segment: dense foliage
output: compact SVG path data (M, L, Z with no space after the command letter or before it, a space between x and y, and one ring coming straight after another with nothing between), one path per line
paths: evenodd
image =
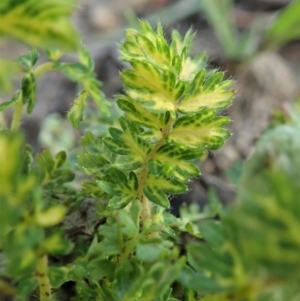
M57 70L78 84L79 92L68 114L68 119L75 128L79 128L85 112L86 102L92 97L101 113L108 113L109 104L99 90L100 84L93 73L93 61L85 47L81 45L68 19L73 3L69 1L31 0L2 0L0 5L1 27L0 32L1 38L13 38L44 51L48 56L48 61L38 65L38 51L33 49L15 61L0 59L0 89L9 91L12 73L22 74L20 89L14 93L12 99L0 104L0 113L8 107L15 107L10 126L2 123L0 134L0 297L10 296L12 300L29 300L38 293L40 300L60 300L66 287L73 300L133 301L218 300L299 300L299 207L298 159L299 141L299 128L294 124L279 126L267 132L258 144L256 150L244 168L235 205L225 209L213 198L203 211L194 206L182 211L179 219L171 215L169 196L186 192L188 182L201 173L196 163L205 152L220 148L230 134L224 127L230 120L220 113L230 105L234 95L230 80L224 80L224 73L208 68L206 54L201 54L192 59L189 52L193 36L189 31L183 38L175 30L167 39L160 24L155 30L145 21L140 21L140 29L127 29L125 41L120 45L121 59L130 66L121 73L125 93L115 98L123 116L114 119L114 125L106 132L85 131L77 163L79 170L71 170L66 153L61 151L54 155L45 149L35 156L19 129L24 105L29 115L35 108L37 79L45 72ZM96 223L89 238L66 234L66 221L87 200L96 206L92 216ZM63 62L62 55L71 50L78 54L78 62ZM84 179L80 186L71 184L77 172ZM183 236L189 237L187 242L182 240Z

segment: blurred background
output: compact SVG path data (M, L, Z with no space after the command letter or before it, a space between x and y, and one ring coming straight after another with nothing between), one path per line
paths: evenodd
M201 205L207 201L207 192L212 188L223 203L231 202L235 195L235 184L239 177L242 163L252 151L256 141L265 130L288 119L291 110L298 106L300 90L300 1L279 0L111 0L78 0L78 5L74 10L73 22L83 37L84 43L91 52L95 62L95 70L99 80L103 82L102 90L108 99L114 100L114 95L123 91L118 72L124 67L119 61L118 45L124 38L125 28L138 26L137 19L147 19L151 24L162 23L168 36L172 29L178 29L183 34L191 27L195 33L192 51L195 55L204 51L209 55L210 66L226 72L226 77L233 79L236 96L232 106L224 113L232 118L232 122L229 126L232 136L221 150L208 154L206 160L201 163L202 176L191 184L191 189L188 195L172 199L175 215L179 203L195 201ZM73 149L77 144L80 132L74 131L64 117L70 106L76 93L76 86L58 73L48 73L41 77L38 86L38 101L33 114L23 120L23 125L28 141L38 150L45 146L53 151ZM13 52L20 56L27 50L18 45L7 44L1 46L3 52Z

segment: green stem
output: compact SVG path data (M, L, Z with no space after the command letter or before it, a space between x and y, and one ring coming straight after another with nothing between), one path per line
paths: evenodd
M44 63L37 67L33 72L36 78L39 77L46 72L51 71L55 69L55 64L52 62L47 62L45 63Z
M160 147L166 143L166 139L171 130L173 124L173 120L171 117L169 121L167 124L162 130L162 137L155 145L151 151L147 156L142 166L138 175L138 197L141 202L142 206L141 215L141 219L144 226L150 226L151 222L152 215L151 210L151 203L145 195L144 196L143 190L146 185L148 173L149 172L148 167L148 162L155 157L155 155L157 151Z
M52 300L51 295L51 286L50 281L48 275L48 260L47 255L43 254L41 254L38 259L36 270L35 274L38 281L39 288L40 294L40 301L50 301Z
M20 92L17 100L15 106L15 108L11 124L11 131L18 131L20 124L22 116L23 108L24 104L23 103L23 97L22 92Z

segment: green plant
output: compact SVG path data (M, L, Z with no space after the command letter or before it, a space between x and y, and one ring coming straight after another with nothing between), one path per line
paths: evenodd
M298 207L295 197L299 191L293 180L296 174L291 172L293 164L297 164L298 128L292 125L276 128L261 141L254 156L246 165L236 206L224 210L213 195L209 205L202 211L196 206L181 210L181 218L176 218L167 212L170 206L169 195L186 192L188 180L200 174L196 163L203 152L219 148L230 134L222 127L230 121L219 113L230 104L234 95L230 80L223 80L224 74L207 68L204 53L193 59L188 55L193 36L189 31L183 39L175 30L168 42L160 25L154 30L147 22L141 21L139 30L127 29L125 41L120 45L121 59L131 66L121 73L125 94L117 96L117 103L123 114L119 119L98 117L98 113L92 117L113 126L97 135L97 126L82 137L82 148L78 154L78 166L85 174L81 190L76 183L71 184L75 173L66 166L66 153L61 151L54 155L45 149L35 156L31 147L26 144L19 128L24 104L29 114L34 109L36 80L43 72L55 69L62 72L82 87L68 115L73 126L78 128L83 117L87 97L91 96L103 110L108 106L98 89L100 84L94 77L91 58L85 48L80 45L66 18L70 12L69 1L32 0L14 1L5 0L0 4L0 13L7 22L4 27L6 34L47 51L50 61L35 67L38 52L33 50L15 62L8 62L24 71L21 87L12 100L0 104L1 112L10 105L15 108L10 127L3 125L0 134L0 294L8 295L14 300L29 300L38 293L41 301L60 300L65 286L73 285L71 300L133 301L220 300L275 300L280 296L286 300L296 300L299 296L297 289L299 268ZM95 216L96 224L89 237L78 235L72 241L65 231L66 216L76 213L79 205L89 199L96 204ZM79 63L64 63L59 58L57 46L66 51L71 48L79 53ZM23 22L31 24L31 35L13 34L14 23ZM59 39L53 34L44 37L49 19L53 27L49 27L50 32L56 32L56 24L67 24L59 27ZM8 74L0 74L2 88L9 86ZM31 18L37 18L39 26L35 28ZM279 152L272 152L274 146L279 146ZM281 148L287 144L292 148ZM262 181L268 184L260 186Z
M77 190L72 186L66 184L74 179L74 173L63 167L66 157L65 151L52 156L46 148L34 157L31 148L25 144L22 135L18 133L24 105L29 115L33 111L36 99L35 91L37 79L45 72L55 70L62 73L82 86L67 117L77 129L83 117L85 104L88 96L92 97L103 111L108 106L98 90L100 84L94 77L92 60L85 48L80 46L77 37L64 17L70 13L69 2L29 1L4 1L0 9L4 22L3 34L15 38L46 51L50 60L35 67L39 53L34 49L14 62L9 62L24 72L21 89L15 93L12 99L1 104L1 111L12 105L15 109L9 130L4 128L0 133L1 155L1 227L0 243L2 251L4 268L1 274L14 282L1 281L1 288L13 294L18 299L26 298L38 288L41 300L53 299L52 289L56 289L59 297L59 288L64 282L76 281L76 300L98 299L103 300L176 300L171 287L185 264L185 257L180 255L176 233L183 227L165 211L170 207L168 194L184 193L187 189L186 183L200 172L197 166L190 161L198 159L206 150L219 148L230 133L221 127L229 122L228 117L218 116L217 111L229 105L234 94L230 89L231 81L224 81L222 72L206 69L206 56L202 54L194 59L187 56L193 36L189 31L183 40L175 30L170 45L164 36L162 28L159 24L155 33L147 22L140 22L141 30L127 30L125 42L121 46L121 58L132 66L121 74L126 94L118 97L117 103L124 113L118 122L119 128L111 127L108 133L97 136L88 131L82 139L83 149L78 158L79 167L94 179L83 183L83 190ZM73 244L64 237L61 223L64 217L79 201L90 196L97 201L97 217L106 223L99 226L90 246L73 249ZM65 50L78 50L79 63L64 63L59 59ZM27 35L18 31L19 22L33 34ZM7 74L1 74L2 88L8 88ZM68 263L62 258L66 254L72 254L72 261ZM53 262L53 256L60 258L58 265ZM194 231L190 223L188 231Z

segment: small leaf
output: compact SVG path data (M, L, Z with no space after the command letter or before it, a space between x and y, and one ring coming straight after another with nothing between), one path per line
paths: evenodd
M55 163L55 167L58 168L59 168L65 163L67 156L65 151L62 151L58 152L55 156L55 160L54 158Z
M168 138L170 141L184 145L196 148L213 149L218 149L230 135L228 131L222 128L220 128L231 120L227 117L215 117L215 110L204 110L197 114L189 114L179 118L174 124L173 129Z
M124 155L129 155L135 158L136 162L143 162L149 152L150 152L151 146L149 143L143 141L139 136L140 130L138 126L134 123L127 119L128 118L120 117L120 122L123 132L121 130L113 128L110 129L110 132L113 138L108 137L104 139L105 145L113 152L117 154Z
M166 192L166 193L177 194L183 193L187 191L187 186L184 184L176 180L170 179L165 179L164 176L156 177L152 174L149 174L148 178L147 179L147 185L151 186L152 187L159 187L159 189L160 189Z
M91 55L88 50L86 46L82 44L80 48L79 55L79 60L80 62L91 70L95 69L94 68L94 62Z
M86 268L89 274L89 279L91 279L95 281L99 281L103 279L105 277L109 278L109 279L113 277L115 268L113 263L109 260L105 259L93 259L87 264Z
M75 281L82 281L82 279L88 278L87 271L85 267L80 263L76 263L72 265L70 270L67 275L67 279L69 279Z
M52 288L56 289L62 286L62 284L66 282L67 280L67 275L68 273L66 268L60 267L62 268L56 267L49 267L48 270L48 276L49 276Z
M19 57L18 60L19 64L21 65L23 69L26 73L30 73L32 70L32 68L35 64L39 57L39 54L36 49L33 49L30 51L25 55Z
M40 211L35 214L35 220L38 225L44 227L49 227L57 225L63 218L65 216L66 212L66 208L60 205L58 205L51 207L44 211Z
M170 207L170 203L169 200L164 192L160 189L158 187L152 186L147 185L144 189L144 193L149 200L161 206L166 208Z
M85 107L86 102L88 95L87 91L83 90L79 94L78 93L76 97L73 105L69 111L67 116L69 120L72 124L74 128L78 129L81 121L82 121L84 113Z
M58 169L60 170L55 170L51 175L50 179L55 181L56 182L61 184L73 181L75 177L75 176L74 172L68 169Z
M114 195L116 193L115 189L116 185L113 183L108 182L106 181L100 180L96 180L96 182L100 188L108 194L110 195Z
M55 165L55 163L52 156L49 151L50 150L44 149L42 149L41 153L37 154L36 157L36 161L40 167L41 168L46 172L50 174L50 173L54 171Z
M121 230L124 235L126 235L127 238L130 238L138 234L138 228L132 219L130 213L125 210L119 210L117 216L118 222L119 222L121 226Z
M12 98L11 100L0 104L0 112L13 105L18 101L21 94L21 91L18 91Z
M118 228L117 230L117 225L116 223L112 225L103 225L99 227L98 233L103 237L101 241L97 247L102 254L106 256L109 255L116 255L121 253L122 251L122 244L119 239Z

